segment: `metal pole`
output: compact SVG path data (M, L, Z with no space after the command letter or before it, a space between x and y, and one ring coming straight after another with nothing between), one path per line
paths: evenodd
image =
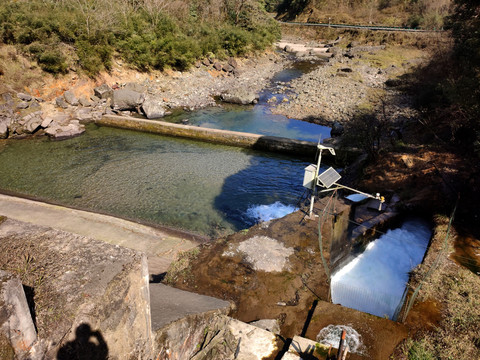
M343 358L343 354L345 350L346 341L345 343L346 335L346 330L342 330L342 333L341 338L339 344L337 355L337 360L339 360Z
M317 180L321 162L322 154L322 149L319 149L319 156L315 173L315 175L313 183L312 193L311 197L309 213L309 217L312 218L313 214L314 200L315 196L315 192L317 184Z

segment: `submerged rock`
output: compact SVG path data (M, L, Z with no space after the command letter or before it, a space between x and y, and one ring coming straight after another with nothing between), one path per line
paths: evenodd
M257 103L259 98L258 94L247 89L237 89L225 93L221 95L222 101L229 103L239 104L244 105L253 104Z

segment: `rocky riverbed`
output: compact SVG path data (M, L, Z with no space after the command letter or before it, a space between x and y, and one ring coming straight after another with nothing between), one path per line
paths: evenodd
M280 94L278 102L274 97L269 103L272 112L294 118L330 125L336 122L345 123L360 111L373 110L387 95L396 100L388 102L387 113L402 120L417 116L410 106L411 101L394 89L395 78L419 62L420 53L414 52L394 58L386 46L362 46L355 44L343 44L339 39L329 44L302 44L297 41L286 41L276 44L279 50L239 59L232 58L221 61L207 58L197 62L191 70L186 72L169 71L149 73L139 73L125 68L122 63L116 62L112 71L94 80L81 78L74 74L47 82L41 88L29 89L24 93L5 93L0 100L0 138L14 138L45 134L57 140L79 135L84 131L84 123L94 121L106 114L131 115L140 114L151 119L161 118L177 109L192 111L204 107L221 105L220 100L244 105L257 103L261 90L270 85L273 76L296 61L318 62L322 58L325 63L287 84L278 82L274 91Z

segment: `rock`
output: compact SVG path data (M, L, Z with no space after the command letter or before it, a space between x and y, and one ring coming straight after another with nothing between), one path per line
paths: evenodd
M49 126L45 131L48 136L56 140L62 140L70 138L81 135L85 131L85 127L80 124L78 120L73 120L67 125L63 126L57 123L53 123L53 125Z
M3 95L2 93L2 98L5 103L10 106L14 104L14 101L12 95L9 93L4 93Z
M235 68L228 64L224 66L222 70L226 72L232 72L234 69Z
M95 104L99 103L102 99L101 99L95 95L91 95L93 96L90 96L90 100Z
M209 67L211 65L209 60L206 58L204 59L203 59L201 63L205 66Z
M251 104L255 104L258 100L259 98L258 94L252 92L247 89L236 89L231 91L230 91L221 95L222 102L223 101L229 103L240 104L244 105Z
M141 93L135 91L123 89L120 89L113 92L113 96L112 107L115 110L135 110L142 105L145 99L145 95Z
M336 121L333 124L330 132L330 136L332 137L336 137L341 136L344 132L344 127L340 122Z
M236 58L230 57L228 61L228 65L229 65L234 68L236 68L234 69L238 68L238 64L236 60L234 59Z
M0 139L6 139L8 136L8 125L6 121L0 121Z
M29 108L32 109L37 109L41 108L40 104L36 101L32 101L30 104Z
M274 96L272 97L266 101L268 102L266 103L275 103L277 102L277 98Z
M30 104L27 102L21 102L15 107L18 109L24 109L28 108Z
M143 85L137 83L131 82L127 83L126 83L124 87L125 90L129 90L141 93L143 93L147 91L147 88Z
M223 70L221 69L223 68L221 63L219 62L215 62L213 66L215 70L219 71Z
M113 89L109 86L106 84L102 84L101 86L94 88L94 93L97 98L101 99L105 99L112 98L113 96Z
M340 68L342 69L338 69L338 71L344 72L346 73L350 73L354 71L350 68Z
M76 359L80 358L87 359L154 359L153 352L148 275L148 268L146 256L136 251L62 231L7 219L0 226L0 243L12 250L10 254L15 260L30 257L41 273L30 270L30 274L35 281L35 301L43 295L49 307L41 307L36 303L35 313L39 335L37 341L44 344L43 352L33 352L27 356L17 359ZM35 329L24 321L21 326L14 326L19 323L10 321L12 335L14 329L27 334L23 329ZM12 309L11 305L18 306L19 302L12 302L6 306L0 305L1 313L0 321L5 321L4 314ZM22 312L30 316L29 306L24 303ZM30 340L26 340L25 345L30 346ZM28 245L28 255L24 250ZM33 340L33 335L25 338Z
M74 92L68 91L66 91L63 95L66 102L69 104L73 106L78 106L79 103L78 100L73 93Z
M52 123L53 119L52 117L47 116L42 122L40 126L45 129L46 128Z
M39 129L43 121L43 119L38 115L32 117L25 123L24 128L24 132L27 133L33 134L35 132Z
M249 324L256 327L269 331L273 333L278 334L280 333L280 326L277 319L263 319L258 321L250 322Z
M0 336L9 340L10 345L13 349L17 359L24 359L31 358L28 353L32 346L37 341L37 335L25 294L21 280L16 276L0 269L0 307L2 310L2 315L0 319ZM2 345L2 355L4 348Z
M197 60L194 65L196 68L200 68L202 64L202 62L198 60Z
M32 100L32 96L27 94L21 93L17 93L17 97L23 101L27 101L27 102Z
M165 113L164 102L160 99L152 97L147 97L142 105L142 109L145 114L145 116L149 119L161 118L161 117L165 116Z
M57 107L63 108L64 109L68 108L68 104L63 97L59 97L57 98L56 98L55 102Z
M93 121L92 116L92 108L80 108L74 113L74 117L82 122L84 122Z
M85 97L81 97L79 100L79 104L84 107L91 107L92 105L92 103Z

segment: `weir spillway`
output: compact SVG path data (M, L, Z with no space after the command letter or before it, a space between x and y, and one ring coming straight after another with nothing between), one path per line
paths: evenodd
M336 271L331 280L331 288L332 302L338 304L378 316L395 319L403 303L404 296L409 278L409 272L422 262L426 250L431 236L430 226L422 220L415 219L405 221L403 225L399 228L388 231L376 240L369 243L364 252Z

